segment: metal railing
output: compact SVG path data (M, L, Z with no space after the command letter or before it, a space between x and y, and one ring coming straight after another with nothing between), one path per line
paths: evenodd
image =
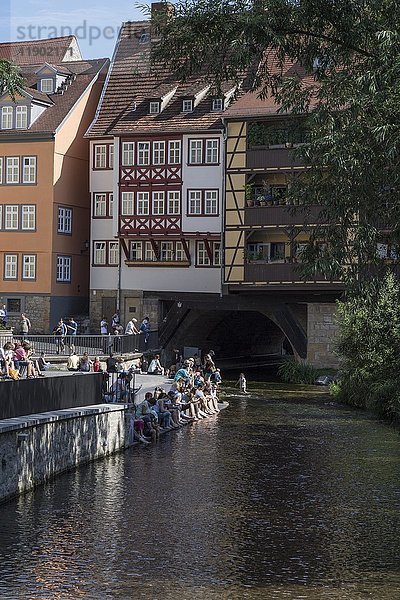
M131 368L127 372L119 373L115 372L109 373L103 373L103 401L107 403L134 403L136 394L140 390L141 386L136 386L136 375L139 371Z
M69 356L72 350L81 356L85 351L91 356L107 356L111 352L117 354L128 354L136 352L144 352L158 349L158 331L150 332L147 342L144 335L123 335L119 336L111 335L83 335L71 336L37 335L25 334L24 339L30 342L34 349L35 355L43 352L48 355L52 355ZM13 334L13 341L20 340L21 342L22 336L17 334Z

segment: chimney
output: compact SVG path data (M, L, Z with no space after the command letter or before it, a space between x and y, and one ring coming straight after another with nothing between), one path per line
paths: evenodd
M164 14L168 17L173 17L175 12L173 4L169 2L152 2L151 7L151 17L154 18L152 17L158 16Z
M159 26L163 24L168 20L174 17L175 11L173 4L169 2L152 2L151 7L151 20L155 19L151 24L151 38L152 42L159 41L160 37L159 30Z

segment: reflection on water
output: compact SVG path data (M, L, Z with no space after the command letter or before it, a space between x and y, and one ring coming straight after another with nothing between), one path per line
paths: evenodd
M247 599L392 599L400 597L399 484L399 434L362 414L324 402L280 402L244 397L233 399L229 411L163 438L157 446L131 450L61 477L37 492L0 507L0 598L74 598Z

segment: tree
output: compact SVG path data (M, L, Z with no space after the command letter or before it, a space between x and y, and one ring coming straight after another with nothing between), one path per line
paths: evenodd
M400 4L395 0L177 0L173 16L160 12L153 17L153 24L161 36L154 53L154 60L163 62L184 79L199 73L218 88L224 80L242 82L246 73L246 86L262 97L272 93L279 109L301 115L310 131L310 141L298 149L308 168L306 174L292 181L291 193L308 205L320 205L323 225L315 228L308 247L303 254L305 276L319 270L329 278L340 278L346 282L348 292L360 293L366 278L381 278L400 258L400 33ZM299 66L295 69L287 70L288 61Z
M14 64L6 60L0 60L0 96L6 93L10 94L12 98L22 89L23 85L23 78L17 65Z

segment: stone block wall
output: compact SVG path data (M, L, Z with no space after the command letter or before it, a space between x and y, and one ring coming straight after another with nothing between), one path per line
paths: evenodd
M31 321L33 334L47 334L51 331L50 326L50 296L44 296L26 295L23 299L23 311ZM13 327L15 333L18 334L20 330L20 314L12 315L12 314L8 316L7 326Z
M130 444L130 420L123 405L101 405L76 409L58 411L14 419L0 422L0 502L30 490L36 486L44 483L56 475L85 463L95 460L119 451Z
M338 328L335 319L336 311L336 307L334 303L308 303L307 333L308 340L307 351L307 361L317 368L338 368L339 364L338 358L334 352L336 337Z
M117 299L117 290L103 289L98 289L94 290L90 290L89 309L90 330L93 332L98 333L99 328L99 324L103 316L102 311L102 300L104 297L113 298Z

